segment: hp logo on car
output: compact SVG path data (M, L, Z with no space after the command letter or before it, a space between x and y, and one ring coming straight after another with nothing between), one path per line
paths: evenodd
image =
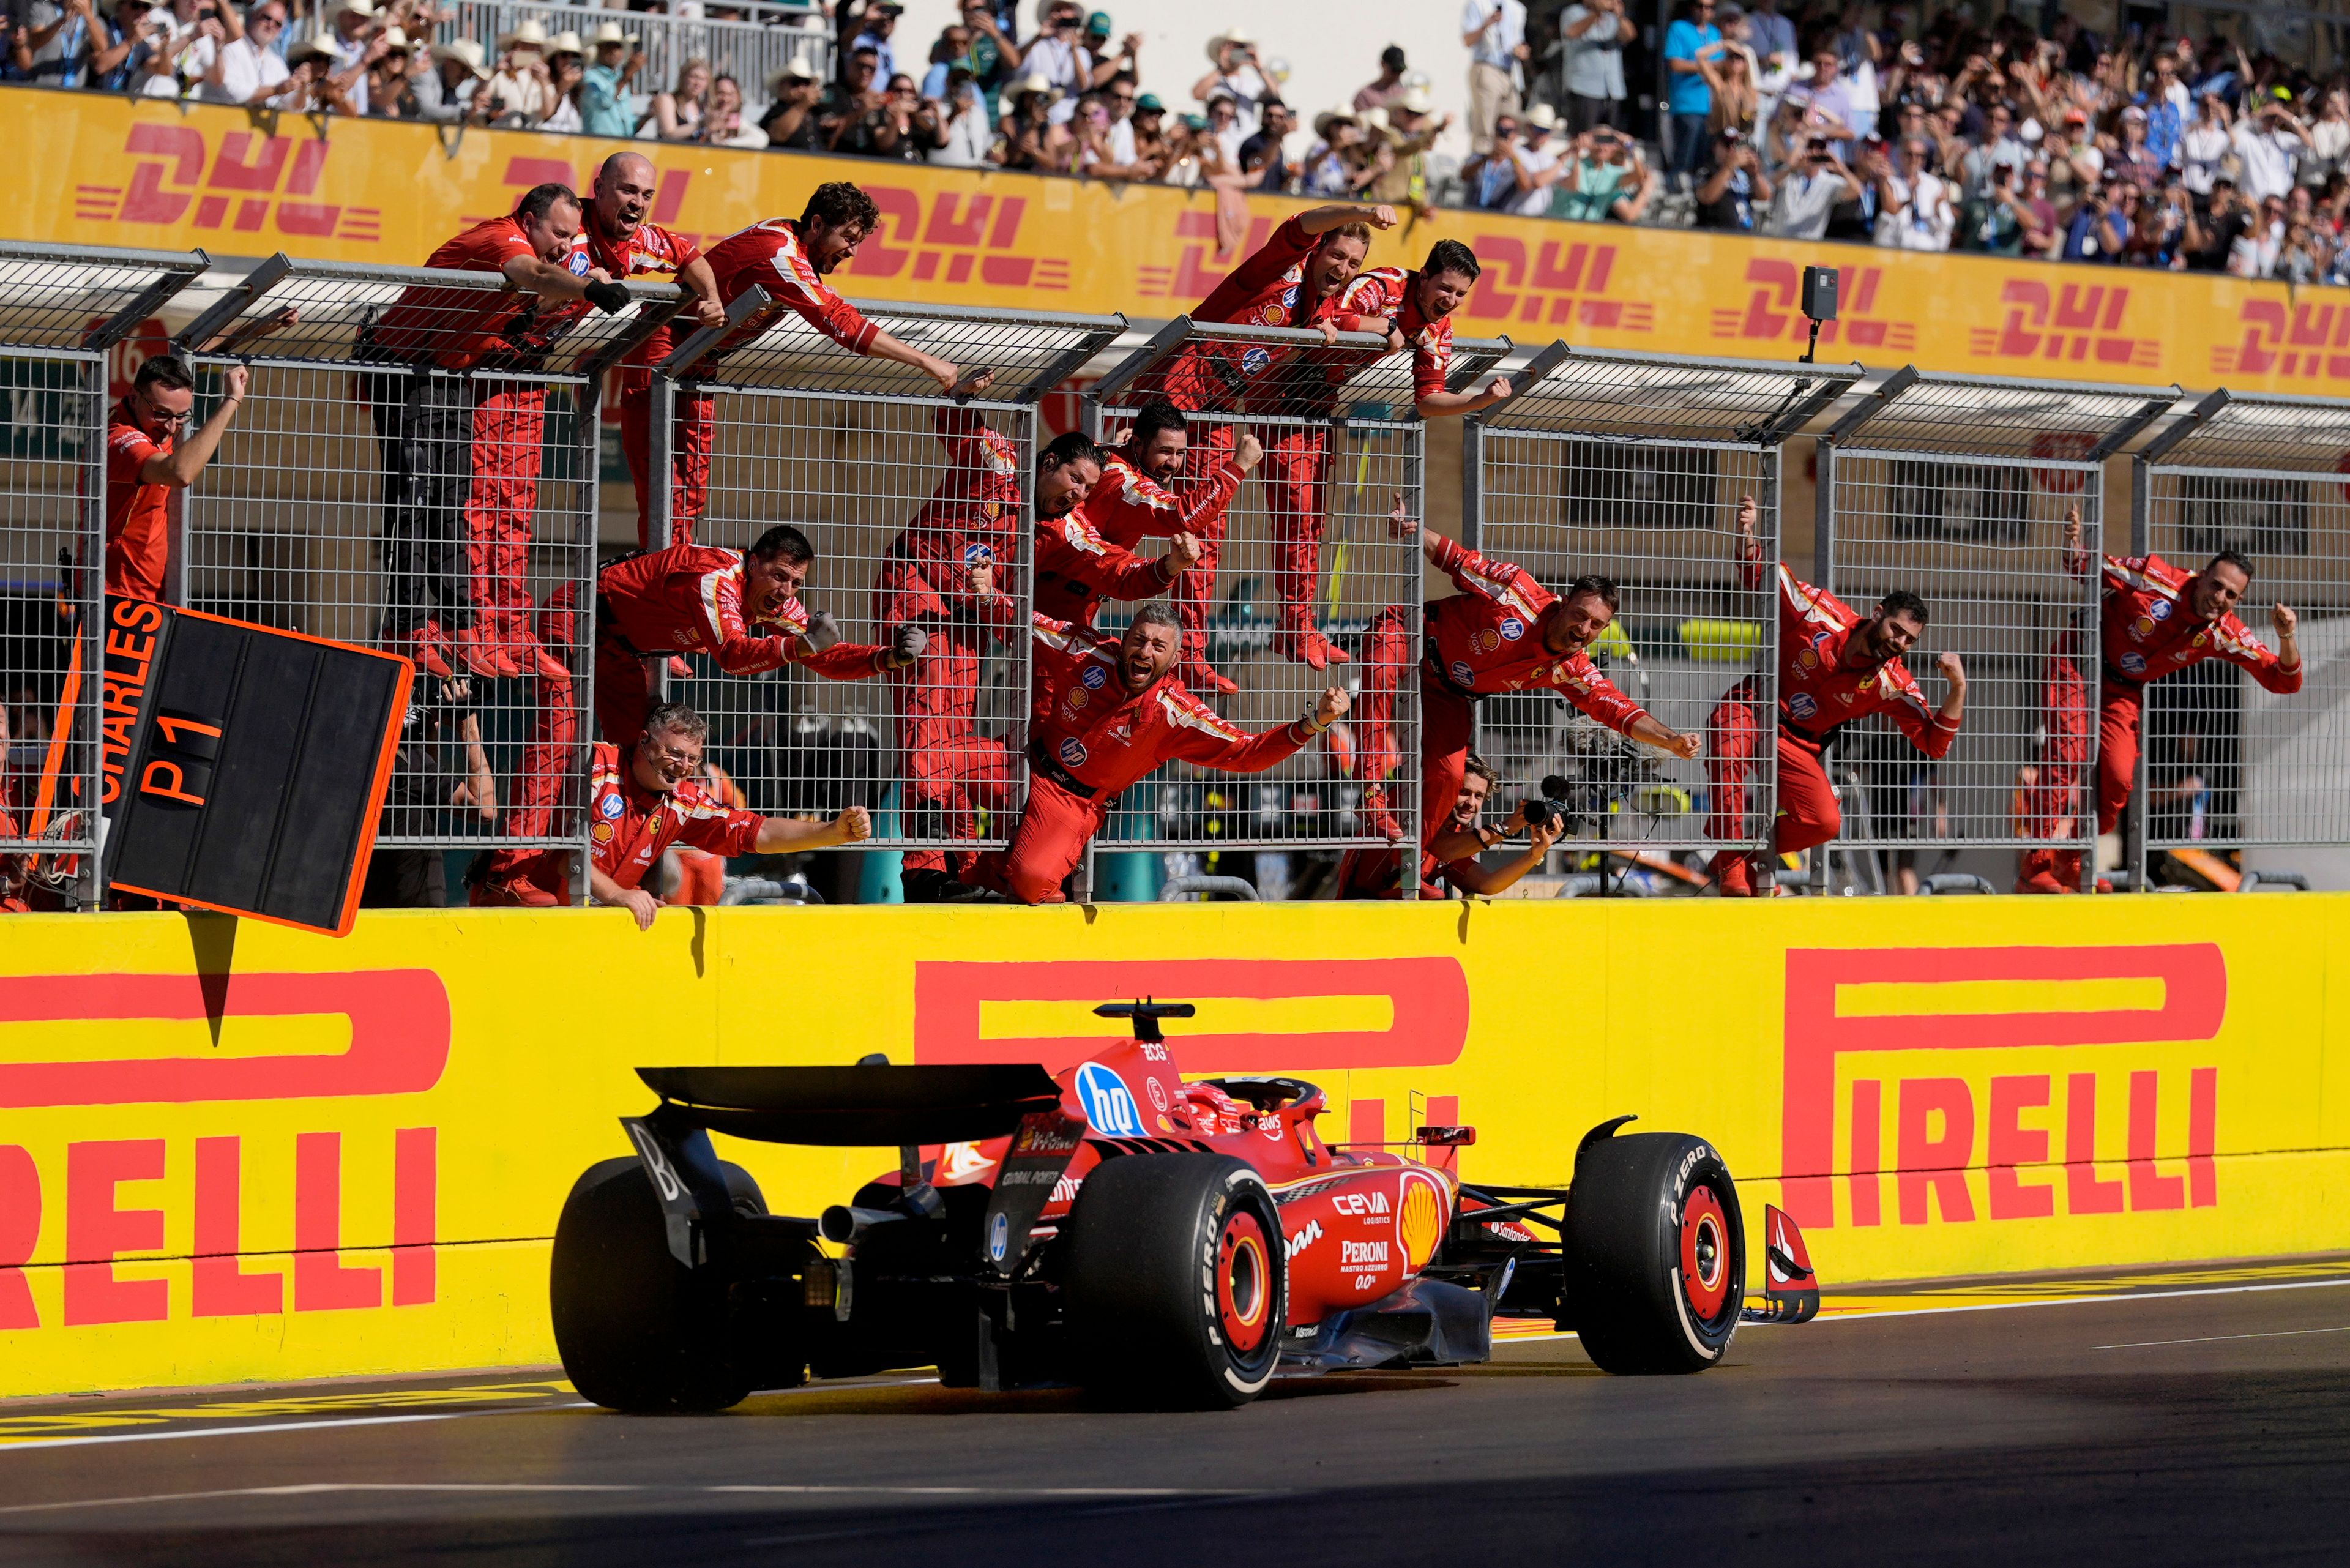
M1009 1220L1005 1214L999 1212L993 1216L990 1228L988 1249L991 1260L998 1263L1003 1262L1008 1251Z
M1087 1063L1081 1066L1076 1076L1077 1095L1087 1119L1096 1130L1113 1137L1143 1137L1144 1129L1136 1101L1118 1076L1110 1069L1097 1063Z

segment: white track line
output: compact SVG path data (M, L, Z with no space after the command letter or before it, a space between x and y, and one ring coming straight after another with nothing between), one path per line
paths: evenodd
M2350 1332L2350 1325L2298 1330L2220 1335L2150 1342L2136 1342L2090 1346L2094 1350L2169 1346L2176 1345Z
M1192 1489L1131 1487L1017 1487L864 1484L758 1484L686 1486L611 1483L463 1483L326 1482L78 1500L0 1507L0 1515L239 1498L296 1497L354 1493L488 1495L584 1494L681 1496L848 1496L1135 1500L1177 1501L1191 1499L1265 1496L1255 1489Z

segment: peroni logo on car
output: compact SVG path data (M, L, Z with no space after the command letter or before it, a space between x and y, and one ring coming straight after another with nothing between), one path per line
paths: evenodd
M1087 1119L1096 1130L1113 1137L1142 1137L1144 1129L1138 1107L1131 1095L1114 1071L1097 1063L1088 1062L1079 1068L1076 1080L1078 1098Z

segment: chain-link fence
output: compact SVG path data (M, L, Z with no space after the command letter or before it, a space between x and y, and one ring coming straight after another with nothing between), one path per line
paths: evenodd
M1477 747L1498 774L1497 800L1553 793L1566 812L1563 850L1581 841L1634 854L1759 848L1768 834L1774 806L1777 614L1782 444L1859 379L1860 366L1774 364L1584 350L1555 345L1515 377L1515 395L1471 424L1464 457L1465 514L1481 554L1524 567L1555 591L1586 572L1613 578L1620 595L1617 618L1588 651L1613 682L1665 724L1704 738L1700 756L1688 762L1620 736L1547 689L1488 697L1478 706ZM1742 501L1755 505L1753 544L1744 545L1737 526Z
M2182 573L2197 573L2220 551L2237 550L2253 564L2251 585L2237 612L2251 633L2272 649L2278 645L2272 607L2282 603L2296 612L2305 681L2298 693L2279 696L2223 659L2208 659L2147 686L2127 825L2126 863L2143 877L2147 850L2350 845L2350 703L2342 656L2350 641L2350 405L2335 400L2219 391L2163 430L2136 458L2128 556L2159 555Z
M265 262L173 337L198 379L197 420L206 417L235 365L251 376L245 400L188 496L184 549L174 552L175 602L254 622L401 652L420 668L377 841L379 852L583 846L584 756L578 730L590 677L578 607L591 600L597 521L597 403L604 373L676 308L674 285L629 284L632 304L615 314L515 291L500 274L295 261L280 255Z
M2067 556L2065 524L2078 515L2083 559L2094 564L2106 535L2105 462L2171 407L2178 390L1923 374L1908 368L1891 374L1820 439L1815 582L1866 617L1887 593L1906 590L1924 599L1929 624L1905 661L1921 693L1850 726L1821 714L1823 730L1840 729L1827 760L1846 818L1877 848L1918 852L2001 846L2080 854L2083 882L2094 876L2095 820L2090 803L2098 763L2095 684L2099 660L2099 575ZM1933 759L1917 742L1946 688L1938 662L1950 653L1962 660L1968 685L1963 724L1944 758ZM1825 875L1826 857L1814 859L1815 884Z
M110 395L127 391L135 353L130 343L142 323L201 275L208 262L203 253L112 253L0 241L0 903L47 908L88 907L95 901L96 851L104 789L99 737L106 697L99 671L108 533L106 458ZM140 520L142 529L172 527L168 496L163 516Z
M1254 733L1298 717L1333 683L1355 690L1355 715L1327 739L1263 774L1239 776L1172 763L1122 794L1097 846L1209 855L1226 849L1284 851L1380 846L1418 833L1420 554L1398 520L1425 518L1424 432L1414 405L1411 355L1390 353L1380 337L1232 325L1175 319L1088 389L1082 408L1086 431L1110 447L1125 441L1138 410L1163 399L1187 414L1189 448L1183 474L1171 483L1207 553L1169 592L1184 624L1183 680L1237 729ZM1456 340L1451 385L1465 388L1499 363L1511 346L1500 340ZM1220 475L1252 445L1263 455L1235 491ZM1097 624L1115 632L1131 618L1130 606L1102 604ZM1112 536L1113 545L1156 552L1159 541ZM1409 609L1380 636L1390 606Z
M1125 319L860 301L868 320L899 340L960 367L966 395L947 395L921 370L848 351L787 310L739 345L733 340L773 303L755 288L732 306L729 327L704 329L682 344L653 379L647 469L674 475L667 493L651 496L650 544L687 543L742 550L779 524L801 529L816 551L800 596L805 611L832 616L842 640L810 664L737 676L696 653L682 675L655 670L673 698L691 702L712 723L711 754L759 812L829 816L854 804L876 812L873 847L911 850L911 869L1002 844L1024 794L1033 501L1039 400L1119 336ZM919 628L927 645L910 667L890 669L889 651L909 628Z

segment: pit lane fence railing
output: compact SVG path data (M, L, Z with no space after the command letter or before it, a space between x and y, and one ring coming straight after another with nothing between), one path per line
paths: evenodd
M209 264L203 253L102 251L0 241L0 900L45 908L94 908L102 819L100 637L106 526L104 464L110 383L136 369L132 338L143 323L202 275Z
M2237 613L2255 638L2274 648L2273 606L2293 609L2305 671L2303 690L2290 696L2273 695L2233 665L2211 659L2147 687L2131 805L2124 819L2125 864L2144 886L2148 855L2172 851L2271 850L2350 843L2350 700L2343 656L2350 639L2350 405L2329 400L2217 390L2199 400L2134 455L2128 556L2158 555L2183 571L2197 572L2220 550L2238 550L2253 563L2252 582Z
M1665 724L1704 738L1700 757L1686 761L1617 735L1548 690L1490 696L1478 705L1476 749L1497 774L1492 815L1527 797L1557 795L1566 821L1553 859L1581 859L1605 848L1648 863L1620 867L1603 888L1673 872L1665 863L1677 854L1695 857L1682 871L1703 878L1712 854L1756 849L1767 840L1775 804L1776 614L1783 444L1848 390L1864 372L1859 365L1804 365L1591 350L1555 342L1513 375L1513 395L1465 424L1462 509L1471 545L1489 558L1520 565L1554 591L1586 572L1613 578L1620 597L1616 620L1588 651L1604 674ZM1744 566L1735 519L1743 499L1754 500L1761 567Z
M1418 539L1397 522L1426 519L1425 430L1415 407L1411 358L1372 334L1340 334L1333 344L1317 331L1196 322L1183 316L1171 321L1087 389L1080 410L1085 431L1108 446L1122 443L1138 410L1165 398L1189 416L1189 455L1178 498L1193 495L1246 434L1263 447L1263 457L1203 536L1211 553L1171 594L1186 621L1186 669L1203 663L1236 689L1227 693L1195 678L1186 682L1238 729L1254 733L1300 716L1333 683L1351 691L1355 711L1322 741L1265 773L1241 776L1171 763L1123 794L1095 848L1164 853L1169 876L1228 870L1227 853L1249 853L1261 894L1305 894L1291 851L1378 849L1418 833L1419 617L1401 617L1398 636L1374 637L1388 607L1417 607L1422 593ZM1513 348L1505 339L1456 340L1449 386L1457 390L1487 377ZM1097 624L1115 631L1131 619L1131 605L1102 603ZM1373 643L1393 668L1384 687L1373 669ZM1144 556L1164 553L1162 539L1134 543Z
M667 689L711 720L712 753L757 811L828 817L855 804L875 813L873 848L958 856L1004 845L1025 794L1035 463L1042 399L1118 339L1125 317L984 310L888 302L858 302L868 321L901 341L956 365L963 375L951 394L921 370L847 351L755 288L732 306L727 326L695 331L663 362L650 389L648 469L681 476L650 501L649 543L683 541L742 549L778 523L800 527L817 552L801 596L806 609L832 616L847 646L885 648L907 627L920 628L928 644L912 668L876 674L869 660L826 673L794 667L751 676L728 675L698 653Z
M2067 518L2078 514L2086 557L2093 565L2107 538L2106 463L2173 407L2180 390L1932 374L1904 367L1863 396L1819 439L1813 581L1866 616L1887 592L1905 589L1922 597L1929 617L1923 639L1906 659L1929 711L1944 700L1939 657L1957 653L1969 680L1962 727L1943 760L1922 755L1882 712L1842 728L1829 763L1859 785L1841 792L1846 816L1866 812L1866 840L1878 852L1909 853L1920 876L1940 869L1961 848L2078 851L2085 891L2095 877L2100 573L2071 571L2063 538ZM1813 857L1813 887L1827 887L1830 855Z

